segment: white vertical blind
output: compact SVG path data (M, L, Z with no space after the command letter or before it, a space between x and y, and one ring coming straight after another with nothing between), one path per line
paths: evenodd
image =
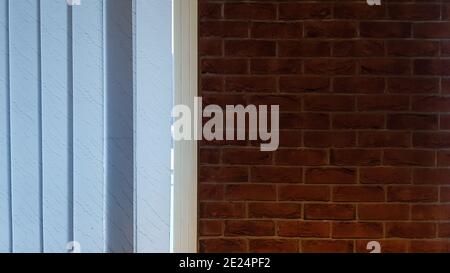
M68 6L66 0L0 0L0 252L67 252L67 244L72 241L79 242L82 252L167 252L169 248L170 202L170 112L172 100L171 9L171 0L82 0L80 6Z
M71 38L71 16L68 5L62 1L41 1L41 56L42 106L42 139L43 217L43 224L44 252L66 252L66 243L73 240L72 229L72 201L71 203L73 178L72 171L72 76L71 51Z
M31 0L22 0L20 1L9 1L9 11L10 75L10 96L11 148L11 171L13 204L12 209L13 233L13 250L20 252L37 252L42 250L42 198L41 137L41 87L40 32L40 20L39 1Z
M73 55L73 142L73 190L74 202L73 206L74 240L80 243L81 247L91 252L102 252L105 248L104 220L105 208L104 153L104 58L103 0L90 0L72 8L73 12L73 39L72 43Z
M107 250L113 252L130 252L134 249L133 238L134 234L133 221L133 185L134 181L133 136L133 41L132 37L133 25L133 1L113 0L108 0L105 13L106 23L105 42L107 46L105 55L106 75L106 108L108 115L106 127L107 136L106 145L106 157L107 169L106 176L107 184L106 205L108 209L106 217Z
M172 12L171 1L165 0L136 0L135 37L135 116L136 125L135 146L136 187L136 206L135 210L136 226L136 252L168 252L170 248L170 180L171 174L170 163L172 140L170 131L172 98L172 57L171 28Z
M9 50L8 27L8 0L0 0L0 252L9 252L11 249L11 217L10 196L10 172L9 125Z

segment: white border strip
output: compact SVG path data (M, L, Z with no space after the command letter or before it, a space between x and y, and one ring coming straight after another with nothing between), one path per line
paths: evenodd
M173 234L173 251L176 253L188 253L197 252L197 141L177 141L174 145L174 169ZM194 109L194 98L198 92L197 27L198 14L197 7L198 5L197 0L174 0L174 90L175 88L174 101L175 105L182 104Z

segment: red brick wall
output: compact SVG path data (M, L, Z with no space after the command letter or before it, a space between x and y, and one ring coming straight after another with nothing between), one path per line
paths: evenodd
M256 142L202 142L200 146L199 185L199 251L206 252L366 252L366 243L371 240L381 241L383 252L450 251L450 149L450 112L450 39L450 1L382 1L382 7L372 7L361 1L269 1L200 0L199 19L200 92L206 103L231 104L246 103L279 104L281 108L281 148L275 152L260 152Z

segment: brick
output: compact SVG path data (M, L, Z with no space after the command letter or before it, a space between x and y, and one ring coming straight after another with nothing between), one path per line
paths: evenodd
M257 56L276 56L276 43L271 41L265 41L243 40L226 40L225 43L225 55L228 56L254 57Z
M410 133L408 132L384 131L386 132L375 131L371 132L359 132L359 146L362 147L410 147Z
M306 40L301 42L297 41L282 41L278 42L278 53L280 57L326 57L331 55L331 47L330 42L322 41L318 41Z
M450 238L450 223L442 223L438 224L438 237L443 237Z
M410 169L404 168L374 167L376 168L362 168L360 171L360 182L364 184L407 184L411 183L412 177L412 173Z
M383 78L365 77L335 77L333 87L333 92L340 93L383 93L385 89L385 82Z
M411 23L401 22L360 22L360 36L370 38L406 38L411 37Z
M243 1L201 0L199 4L199 92L205 104L216 104L222 107L228 104L280 105L280 148L272 153L259 152L262 140L226 141L199 141L198 193L199 207L199 252L370 252L365 248L370 240L380 241L383 252L430 252L449 251L450 239L450 179L450 103L447 97L450 92L450 50L449 34L450 3L435 0L425 1L396 0L377 6L369 6L363 1Z
M304 209L305 219L312 220L351 220L355 219L356 213L354 205L340 204L305 204Z
M203 2L199 3L198 8L199 17L201 20L208 19L220 19L222 16L222 5L219 3L210 3Z
M397 204L358 204L358 219L363 220L409 220L409 212L410 210L409 205Z
M412 4L388 4L389 16L387 16L391 19L398 20L425 21L423 20L439 20L441 15L441 8L439 4L423 4L416 3Z
M241 203L217 202L205 202L200 204L200 218L209 218L207 219L216 218L222 219L229 218L244 218L246 213L245 208L245 204Z
M415 253L446 253L450 252L450 241L446 241L424 240L413 240L415 241L411 241L410 248L410 252Z
M404 253L408 252L408 241L402 240L377 240L377 242L379 242L381 246L381 253ZM357 241L356 242L356 252L359 253L369 253L370 251L371 250L367 250L367 244L371 241L369 240L359 240Z
M390 56L410 57L433 56L439 56L439 44L438 42L422 40L397 40L393 41L387 41L387 54Z
M440 115L440 129L449 130L450 128L450 115Z
M295 253L299 251L299 244L298 240L278 239L250 239L249 242L249 252L252 253Z
M427 112L443 112L448 111L449 108L450 110L450 98L446 97L434 96L414 96L412 99L412 108L414 111Z
M333 43L333 56L340 57L369 57L384 56L385 52L385 46L383 41L375 40L358 40L356 41L340 41Z
M331 151L330 160L332 165L343 166L362 166L379 165L381 162L381 150L353 149L335 149Z
M280 185L278 188L278 199L281 201L330 201L330 188L326 186L321 186L299 185Z
M359 96L357 100L357 107L359 111L404 111L409 110L409 97L400 95L365 95L363 96Z
M439 90L439 80L434 78L427 78L407 77L405 78L390 78L387 80L388 92L391 93L412 94L429 93L427 94L437 93Z
M204 201L211 200L218 201L223 200L224 196L224 186L220 184L208 184L200 183L198 187L198 198L200 201Z
M449 130L450 128L450 115L440 115L440 129Z
M230 19L256 20L272 20L276 18L276 5L272 4L260 3L224 3L224 12L225 18Z
M224 89L224 84L223 77L219 76L203 76L201 79L201 89L204 91L218 92L222 92Z
M200 163L211 164L215 164L219 163L220 159L220 150L215 149L211 149L201 148L199 151L199 159Z
M440 190L440 202L450 202L450 187L441 187Z
M230 220L225 222L225 235L228 236L273 236L275 233L275 227L274 222L270 221L264 221L242 220Z
M200 39L199 42L199 55L202 56L219 56L223 55L223 44L222 40L216 39Z
M346 168L315 168L306 170L306 183L313 184L352 184L356 182L356 172L354 169Z
M312 59L308 60L305 60L304 65L304 74L327 75L348 75L355 74L356 68L355 62L353 60L337 59Z
M332 121L334 129L379 129L384 128L385 122L385 118L383 114L355 114L337 114L333 116L333 121Z
M296 114L280 114L280 128L283 129L329 129L330 125L330 119L329 115L320 113L298 113L300 114L294 113Z
M210 220L202 220L200 221L199 222L199 235L202 236L221 236L223 233L223 225L222 221Z
M251 95L247 97L247 103L252 104L258 107L262 105L279 105L280 112L293 111L300 111L302 106L301 96L281 94L263 94L259 95Z
M287 237L298 237L319 238L325 238L329 237L330 233L330 224L326 222L302 221L279 221L278 224L278 228L277 232L278 236Z
M417 169L414 171L414 175L413 182L417 184L450 184L450 169L437 168L435 169Z
M450 92L450 79L446 78L443 78L441 81L441 92L444 94L449 94Z
M450 167L450 151L438 151L437 154L437 166L444 167Z
M450 56L450 42L448 41L441 41L441 55L444 56Z
M199 248L200 252L207 253L244 253L247 249L247 245L246 240L242 239L200 239L199 244Z
M202 182L244 182L248 181L248 172L247 168L243 167L227 167L205 166L201 166L199 170L199 181Z
M304 144L306 147L323 148L327 148L331 147L336 148L351 147L356 145L356 133L349 131L311 131L307 132L304 132Z
M446 205L441 204L437 205L413 205L412 208L412 219L415 220L436 220L441 221L450 220L450 205Z
M435 155L434 151L426 150L417 150L395 149L386 149L384 153L383 161L384 165L397 166L434 166L435 162Z
M408 222L397 222L391 223L387 222L386 225L386 237L389 238L434 238L436 235L436 225L433 223Z
M330 87L330 81L328 78L322 77L288 76L290 77L280 77L279 82L279 88L280 92L295 92L299 93L304 92L325 92L329 91Z
M326 165L328 162L328 154L326 150L313 150L311 149L293 150L278 150L275 154L275 162L277 165L300 166L309 166Z
M201 71L204 75L206 73L215 74L247 74L248 70L248 64L246 60L242 59L225 59L219 58L217 59L203 59L201 62Z
M248 92L267 93L272 92L276 92L277 88L277 83L275 77L267 76L253 76L249 77L237 76L235 77L232 76L225 78L225 91L230 92L241 92L245 93Z
M301 244L302 252L307 253L349 253L353 252L353 241L343 240L304 240Z
M450 5L448 4L443 3L442 9L441 13L442 11L442 19L449 19L450 17Z
M382 223L354 222L339 222L333 223L332 234L332 238L356 238L354 239L363 238L381 238L383 235L383 227Z
M385 18L385 8L382 6L370 6L365 3L342 3L336 2L334 9L334 17L338 19L381 19Z
M250 69L252 74L302 74L302 61L298 59L255 59L251 61L251 67Z
M303 27L302 23L294 22L295 23L267 22L253 22L251 29L251 37L261 39L259 38L266 39L298 39L302 37L303 33Z
M440 59L418 59L414 61L414 74L419 75L426 75L445 76L449 76L450 74L450 60Z
M276 199L276 193L274 185L259 185L251 184L253 185L245 184L235 184L233 185L227 185L226 188L225 198L228 200L243 200L247 201L252 200L261 201L266 200L268 201Z
M227 94L207 93L205 92L203 95L203 105L207 105L214 104L218 105L224 109L227 105L231 105L246 104L246 98L241 94Z
M385 201L385 192L382 186L343 186L341 187L335 187L333 190L333 201L338 202L381 202Z
M412 114L391 114L387 116L387 128L395 130L438 130L438 119L437 115Z
M239 165L246 164L250 165L267 164L271 164L272 160L272 154L262 152L258 149L254 149L230 148L222 150L222 159L223 163L228 164L241 164Z
M265 202L263 203L250 203L248 206L248 210L249 218L269 218L296 219L302 217L302 205L293 203L269 203Z
M247 22L218 21L207 21L203 22L199 22L199 37L208 37L229 38L247 38L249 34L249 27Z
M414 37L417 38L444 38L442 39L450 38L450 23L448 22L428 22L424 23L415 23L414 26Z
M442 5L441 14L442 12L441 16L442 14L442 19L448 19L450 18L449 14L450 16L450 4L446 4L444 0L444 3Z
M302 183L302 175L303 173L302 168L296 167L270 167L264 166L266 167L251 167L251 181L259 183Z
M450 148L450 133L446 132L422 132L420 133L414 133L413 136L413 144L415 147L434 148Z
M353 111L355 103L355 99L351 96L333 95L308 95L304 97L304 110L307 111Z
M360 60L360 69L362 74L381 75L406 75L411 74L412 66L410 60L402 59L395 59L392 58L388 59L364 59Z
M287 131L280 131L280 147L297 147L301 146L302 140L302 135L300 130L291 130Z
M357 33L357 28L358 28L357 24L353 22L341 21L309 21L304 23L304 27L305 31L304 35L308 38L352 38L356 37Z
M292 20L313 19L324 19L331 18L331 5L327 3L280 3L279 8L279 18L282 20Z

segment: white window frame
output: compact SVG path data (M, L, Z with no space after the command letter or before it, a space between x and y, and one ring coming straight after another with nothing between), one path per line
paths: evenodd
M197 158L198 148L196 140L189 141L178 141L174 143L174 170L173 221L172 225L173 237L173 252L178 253L194 253L198 251L197 228L197 169L198 163ZM198 30L198 4L197 0L174 0L173 4L174 16L174 24L173 28L174 34L174 101L175 105L182 104L194 109L194 98L198 93Z

